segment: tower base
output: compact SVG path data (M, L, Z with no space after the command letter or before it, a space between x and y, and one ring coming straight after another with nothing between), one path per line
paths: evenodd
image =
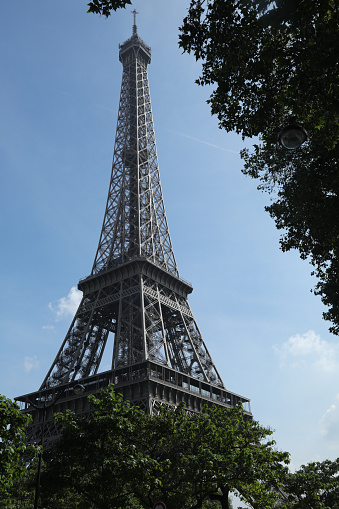
M187 412L200 413L205 405L215 405L226 408L231 408L242 402L245 414L250 420L252 416L249 399L223 389L218 386L201 381L188 375L151 361L146 361L137 364L108 371L66 384L49 388L14 398L20 404L22 412L32 414L32 421L27 430L27 443L40 443L42 431L44 425L44 446L49 446L59 435L60 431L56 425L53 418L54 413L60 412L64 413L68 410L72 410L78 415L90 415L92 411L87 399L90 394L100 395L102 390L113 384L116 391L122 394L124 398L151 415L156 414L161 406L177 406L182 402L186 403ZM85 390L80 394L75 394L73 389L76 384L82 384ZM44 424L43 423L43 412L46 412ZM41 410L34 408L33 404L41 408ZM52 402L57 398L55 405ZM47 409L43 410L45 404Z

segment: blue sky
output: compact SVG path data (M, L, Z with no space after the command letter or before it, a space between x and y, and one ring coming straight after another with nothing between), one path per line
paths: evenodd
M190 55L182 55L178 45L178 28L188 6L188 0L135 0L139 35L153 48L149 77L160 170L169 228L181 277L193 283L194 290L189 302L214 361L228 389L251 399L252 413L261 423L274 429L278 448L292 453L292 466L339 456L339 341L328 332L328 324L322 320L323 307L319 299L309 292L315 281L310 275L311 267L294 253L282 253L279 249L279 235L264 208L271 198L256 190L256 183L241 173L240 149L251 142L220 130L206 103L209 91L194 84L201 68ZM0 28L1 76L0 84L1 252L1 330L0 392L11 398L38 389L52 362L71 322L78 296L73 287L90 272L99 238L109 181L122 70L118 57L118 45L131 36L132 7L116 13L109 20L86 13L86 0L26 0L20 3L6 2L1 8Z

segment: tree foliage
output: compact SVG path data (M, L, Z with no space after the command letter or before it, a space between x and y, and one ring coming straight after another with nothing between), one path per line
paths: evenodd
M132 506L132 494L129 488L129 482L143 483L145 469L151 468L149 464L141 458L135 444L134 433L144 415L138 408L130 406L129 402L124 402L120 396L111 391L103 394L101 400L91 396L91 404L95 409L95 414L93 419L82 418L72 412L58 415L58 423L63 426L62 438L45 458L47 469L42 479L42 486L48 486L47 499L52 508L53 503L64 496L64 490L70 494L71 501L69 507L90 508L95 507L102 508Z
M281 507L284 509L311 509L339 509L339 484L338 480L339 470L339 458L333 461L327 460L320 462L313 462L306 465L302 465L301 468L294 473L288 473L284 484L283 497L284 502Z
M24 463L19 459L20 471L20 475L15 476L13 483L0 500L0 509L30 509L34 506L38 461L37 457Z
M336 0L277 0L273 2L266 0L191 0L188 14L180 28L180 47L202 61L202 72L196 83L200 85L213 85L213 91L208 101L213 115L217 115L220 128L241 133L243 137L259 136L261 143L255 145L252 154L245 150L241 154L245 161L244 172L260 181L258 188L276 194L276 201L266 208L275 221L278 228L284 231L281 240L282 250L298 249L303 259L309 258L319 281L315 289L328 309L323 318L332 321L331 332L339 335L339 174L338 170L339 106L337 72L339 54L337 50L339 15ZM277 136L281 128L297 120L305 126L309 136L308 140L298 151L288 151L277 144Z
M168 509L197 509L215 504L223 509L228 508L229 495L235 492L253 507L272 508L277 496L271 487L280 487L288 461L288 454L277 451L271 437L272 431L262 427L255 421L246 419L240 406L232 409L206 408L201 415L189 415L182 405L174 409L164 408L158 415L150 416L132 406L109 388L99 398L91 397L91 404L95 410L92 419L81 418L70 412L58 418L63 427L62 437L46 460L46 469L42 481L43 506L57 509L56 501L68 494L67 507L81 509L133 507L140 509L152 507L157 500L163 501Z
M337 81L336 65L338 60L336 45L338 18L334 0L320 0L267 2L254 0L191 0L189 12L180 29L180 46L202 61L202 75L196 82L201 85L215 85L209 101L213 113L218 116L220 127L237 132L249 137L265 133L265 140L270 133L276 142L277 129L293 115L312 128L326 128L329 148L338 140L338 119L328 107L335 99L335 85ZM275 2L280 8L271 8ZM333 127L336 133L331 133Z
M89 8L87 12L90 13L94 13L106 16L106 18L110 16L111 11L115 11L120 8L124 8L128 5L131 5L131 0L94 0L88 3Z
M26 446L25 441L25 429L29 421L29 417L24 415L17 406L16 403L0 394L0 500L6 498L14 483L23 476L25 472L26 462L32 460L36 452L34 448Z
M190 415L182 405L174 409L166 407L157 415L150 416L123 400L111 387L97 397L90 397L93 413L90 418L80 417L71 412L57 417L62 429L62 436L52 449L44 453L40 507L47 509L139 509L149 509L157 501L165 502L167 509L231 509L229 494L235 494L249 507L256 509L272 509L277 506L286 509L339 509L339 458L334 461L313 462L292 473L288 471L289 454L278 451L272 438L272 431L245 417L241 406L230 409L206 407L200 415ZM27 420L9 399L0 397L2 431L0 444L15 445L17 453L10 458L1 452L1 472L8 472L7 485L1 485L0 507L4 509L29 509L33 505L37 464L33 449L24 446L23 433Z

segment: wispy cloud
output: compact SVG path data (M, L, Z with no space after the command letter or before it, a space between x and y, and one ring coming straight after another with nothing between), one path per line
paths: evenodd
M163 128L166 131L171 132L179 136L190 139L199 143L221 150L237 154L241 151L238 151L219 146L209 142L193 137L189 135L185 134L175 131Z
M56 319L59 320L66 318L70 316L74 316L81 301L82 296L82 292L78 290L75 286L73 286L66 297L63 297L57 300L55 304L49 303L49 307L52 311L56 313Z
M53 325L45 325L41 327L43 328L41 329L46 330L55 330L55 326Z
M28 373L33 369L38 369L39 367L39 362L36 356L32 357L26 356L24 360L24 370L27 374Z
M327 410L323 416L320 423L321 427L321 434L330 440L339 440L339 394L336 395L335 401Z
M333 372L339 368L339 347L338 343L330 343L322 339L312 330L311 330L303 334L297 334L291 337L279 347L274 345L274 349L279 356L283 366L287 364L294 368L297 368L311 364L319 370L327 372Z

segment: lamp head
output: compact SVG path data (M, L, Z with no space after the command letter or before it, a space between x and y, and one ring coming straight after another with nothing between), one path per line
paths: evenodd
M285 148L289 150L293 150L299 148L306 140L308 136L306 130L300 125L296 123L287 126L281 129L278 135L278 140Z
M79 395L83 393L85 389L84 385L80 384L76 384L73 388L74 393L77 395Z

